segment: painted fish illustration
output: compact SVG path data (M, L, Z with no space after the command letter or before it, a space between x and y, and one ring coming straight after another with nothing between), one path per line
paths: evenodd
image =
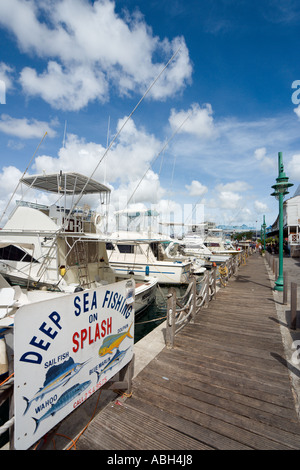
M39 426L40 422L50 416L54 416L59 410L63 408L75 398L76 396L81 394L91 383L90 380L80 384L78 383L70 388L62 394L56 403L40 418L33 418L36 424L36 427L34 433L36 432Z
M51 367L47 372L43 387L40 388L30 400L24 396L22 397L26 402L26 408L24 414L27 412L30 406L35 400L42 399L46 394L51 392L58 387L66 385L69 381L73 377L80 372L80 371L84 366L90 359L82 363L74 363L74 359L70 358L68 360L57 366Z
M99 350L99 355L102 356L109 353L112 354L113 349L118 348L122 342L126 337L131 338L133 338L130 333L130 329L132 325L132 322L129 328L126 332L118 334L107 336L109 337L105 338Z
M122 361L126 353L130 348L129 346L126 350L120 351L118 348L114 355L111 359L100 372L96 371L97 377L97 383L98 383L102 374L107 371L112 369L115 366Z

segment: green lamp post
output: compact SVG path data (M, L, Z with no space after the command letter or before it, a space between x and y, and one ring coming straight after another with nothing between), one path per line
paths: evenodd
M263 222L262 227L263 235L264 247L264 251L266 248L265 244L266 240L266 230L265 215L263 217Z
M279 272L277 280L275 282L274 290L283 291L284 284L283 277L283 200L284 196L288 193L287 189L293 185L292 183L288 183L288 178L284 172L284 167L282 161L282 152L278 152L278 172L279 174L276 180L276 184L271 187L275 190L271 195L276 197L279 201Z

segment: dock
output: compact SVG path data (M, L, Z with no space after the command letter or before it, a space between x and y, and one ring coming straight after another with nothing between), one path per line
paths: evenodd
M195 322L187 325L176 336L174 348L162 347L160 351L135 373L131 397L119 397L99 412L76 443L77 450L225 450L291 450L300 448L300 424L296 409L295 396L293 392L289 365L286 359L281 331L282 323L278 318L270 277L265 260L257 253L247 259L246 265L240 265L237 275L233 276L226 287L219 290L214 300L196 316Z

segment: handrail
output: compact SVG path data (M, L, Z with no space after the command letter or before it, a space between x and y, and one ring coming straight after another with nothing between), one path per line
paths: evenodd
M167 300L166 344L168 348L173 348L175 336L187 323L193 323L195 316L200 312L203 307L207 308L210 302L215 298L217 291L217 287L221 288L226 286L230 277L236 274L240 265L246 264L246 259L252 252L252 248L232 256L225 262L218 266L214 266L211 271L205 271L199 292L197 292L197 284L195 275L193 275L185 293L179 300L176 296L176 291L173 287L169 289Z

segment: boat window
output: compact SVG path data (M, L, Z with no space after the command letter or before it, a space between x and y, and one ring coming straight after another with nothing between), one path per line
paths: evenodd
M134 245L119 244L118 246L120 253L134 253Z
M159 255L158 243L150 243L150 245L148 246L150 246L153 253L156 258L158 259Z
M111 250L111 251L115 250L115 249L112 243L111 242L107 242L106 244L106 248L107 250Z
M11 245L1 248L0 249L0 259L4 260L15 261L34 262L38 262L38 261L34 259L34 258L24 251L16 246L12 245Z
M142 254L142 250L140 246L139 245L131 244L118 244L118 246L120 253L127 253Z

